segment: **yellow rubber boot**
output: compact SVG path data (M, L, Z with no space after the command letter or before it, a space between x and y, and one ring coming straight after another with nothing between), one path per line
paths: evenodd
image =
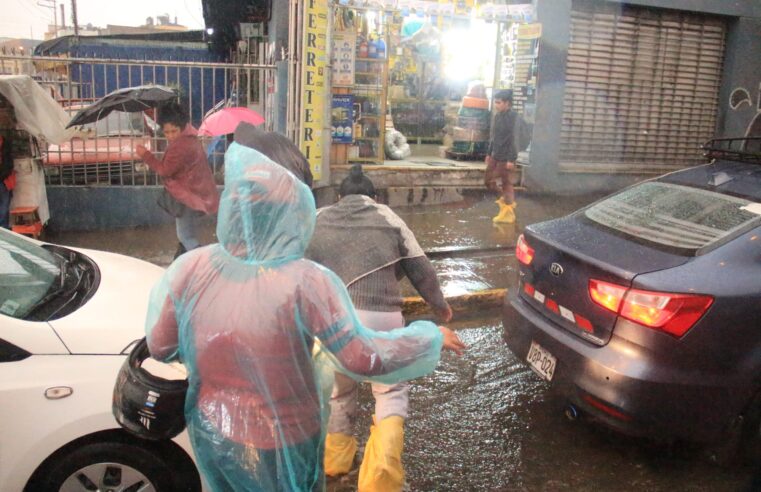
M404 484L404 472L401 459L403 449L404 429L403 431L404 418L397 416L390 416L371 427L370 436L366 445L364 456L359 473L358 492L400 492Z
M513 204L509 205L503 203L499 204L500 208L499 214L492 219L494 223L515 223L515 215L513 209Z
M497 215L493 218L493 222L498 222L501 218L504 212L506 205L503 200L502 198L499 199L494 202L499 206L499 211Z
M325 443L324 470L326 475L331 476L335 476L345 474L351 470L358 445L356 439L352 436L341 433L327 433Z

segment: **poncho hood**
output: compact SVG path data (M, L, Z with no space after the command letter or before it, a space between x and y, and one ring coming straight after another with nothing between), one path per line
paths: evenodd
M233 142L225 154L225 187L221 197L218 215L217 236L223 248L234 257L249 263L276 262L286 262L303 257L305 250L311 239L315 224L315 203L311 191L289 171L278 165L256 150Z

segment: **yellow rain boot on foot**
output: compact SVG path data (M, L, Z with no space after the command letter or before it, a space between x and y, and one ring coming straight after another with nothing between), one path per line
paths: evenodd
M504 204L504 202L499 204L500 210L497 216L493 217L493 223L513 223L515 220L515 216L511 205Z
M404 484L404 472L401 459L403 449L404 429L403 431L404 418L397 416L392 416L384 419L371 427L371 433L365 448L364 458L359 471L358 492L401 492Z
M325 443L324 470L326 475L331 476L335 476L345 474L351 470L358 445L356 439L352 436L341 433L327 433Z
M507 206L504 202L502 198L501 198L494 202L499 206L499 211L497 215L493 218L493 222L497 223L504 213L505 207Z
M505 204L503 197L498 198L500 199L495 200L495 203L499 205L500 207Z
M500 204L500 211L498 215L493 218L493 223L515 223L515 215L513 209L513 205L504 205Z

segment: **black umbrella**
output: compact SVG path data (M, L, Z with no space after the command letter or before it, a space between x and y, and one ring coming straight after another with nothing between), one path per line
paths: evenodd
M126 112L137 112L156 107L163 102L174 99L178 96L171 88L159 85L145 85L120 89L112 92L78 112L67 125L68 128L94 122L103 118L115 110Z

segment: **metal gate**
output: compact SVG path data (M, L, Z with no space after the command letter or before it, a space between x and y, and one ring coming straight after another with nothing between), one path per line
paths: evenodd
M167 85L176 89L182 103L186 105L192 123L197 127L208 112L224 106L248 106L261 112L265 118L267 131L273 129L275 102L275 66L264 64L233 64L166 61L143 61L79 58L33 57L10 54L0 54L0 74L30 74L52 94L71 115L90 102L116 89L150 83ZM48 184L75 185L160 185L160 178L141 163L134 153L135 144L143 144L160 154L167 145L150 113L127 114L115 112L96 124L88 125L88 138L76 138L61 145L48 145L41 149ZM206 139L202 142L209 148L209 160L217 177L221 180L221 168L226 141Z
M570 172L657 173L704 162L698 145L714 136L724 54L726 25L724 19L682 12L605 4L583 0L574 0L573 5L561 137L560 170Z

